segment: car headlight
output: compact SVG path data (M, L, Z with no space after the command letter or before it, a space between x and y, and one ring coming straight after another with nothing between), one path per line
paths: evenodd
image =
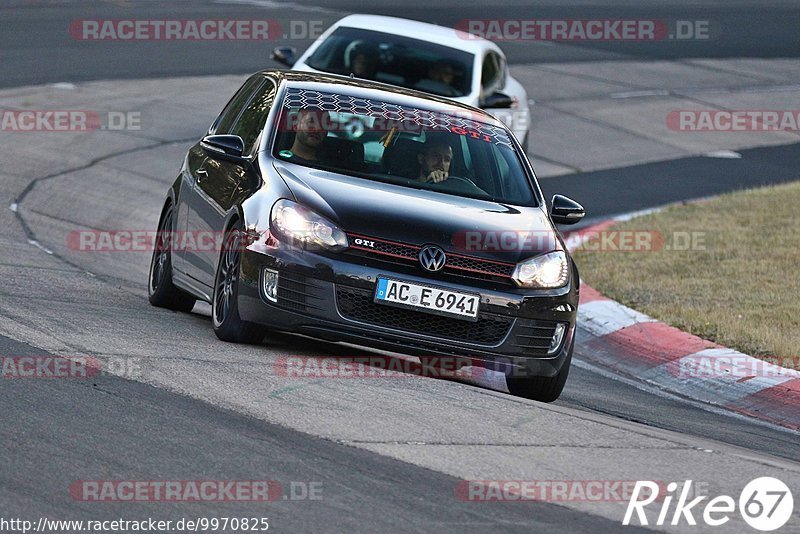
M285 199L280 199L273 206L270 219L272 233L281 238L298 241L301 245L316 245L328 248L337 249L348 247L348 242L345 233L332 222L295 202Z
M562 287L567 283L569 276L569 264L566 255L563 251L555 251L523 261L517 264L512 277L519 287L550 289Z

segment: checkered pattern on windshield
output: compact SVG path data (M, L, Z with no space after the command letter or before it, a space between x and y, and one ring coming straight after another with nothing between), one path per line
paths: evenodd
M512 150L512 144L504 129L469 118L475 114L465 110L454 113L446 113L409 107L376 100L355 97L351 95L331 93L297 88L289 88L285 97L283 106L288 109L318 108L324 111L354 114L381 118L387 121L412 122L427 130L443 130L462 135L478 135L483 140Z

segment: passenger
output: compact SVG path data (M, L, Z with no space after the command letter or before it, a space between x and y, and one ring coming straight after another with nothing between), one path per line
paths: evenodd
M349 63L351 73L357 77L367 79L374 79L377 69L379 55L377 49L369 45L363 44L358 44L350 53L350 58Z
M448 179L451 164L453 159L453 150L448 138L440 135L432 135L428 134L426 141L417 157L420 168L417 180L424 183L439 183Z

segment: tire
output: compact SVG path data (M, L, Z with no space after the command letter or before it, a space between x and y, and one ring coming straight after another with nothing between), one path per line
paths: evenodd
M264 337L264 329L258 325L244 321L240 318L238 310L238 289L241 261L240 239L241 231L241 224L237 220L226 233L223 247L215 276L212 303L212 321L215 334L221 341L246 344L252 344L259 343Z
M512 377L506 376L506 381L509 392L513 395L541 402L549 403L558 399L562 392L566 383L571 365L572 354L574 346L574 343L570 350L567 358L559 372L554 377Z
M172 277L171 252L174 210L170 202L165 208L158 225L157 236L149 271L148 284L148 297L151 305L177 311L190 312L194 306L196 299L178 288L173 284Z

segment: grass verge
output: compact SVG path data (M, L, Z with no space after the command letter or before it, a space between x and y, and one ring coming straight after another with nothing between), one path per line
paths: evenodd
M574 255L584 281L609 297L659 320L706 339L757 357L797 358L800 354L800 181L791 184L730 193L703 203L672 207L664 211L615 225Z

